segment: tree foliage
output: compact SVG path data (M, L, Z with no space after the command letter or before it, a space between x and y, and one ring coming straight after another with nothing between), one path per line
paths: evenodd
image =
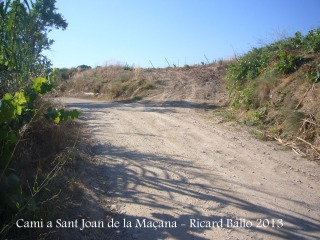
M32 79L40 76L44 76L48 73L51 63L43 54L43 50L48 50L54 41L48 38L48 33L54 28L66 30L67 24L62 15L56 12L55 0L36 0L35 2L28 0L8 0L0 3L0 15L1 15L0 30L0 96L7 92L14 92L21 88L32 84Z
M54 28L66 29L67 23L60 14L56 12L55 0L7 0L0 2L0 197L0 225L4 225L0 229L0 235L2 236L9 230L9 222L14 218L16 213L24 211L34 211L37 204L34 196L42 189L33 187L31 194L25 191L27 183L22 183L19 174L16 170L16 165L14 157L19 143L30 122L36 117L39 110L35 105L37 98L51 91L53 87L54 78L54 74L49 74L50 70L50 62L43 54L43 50L48 50L54 41L48 38L48 33ZM63 109L58 110L50 107L44 115L44 117L57 123L78 117L79 112L75 110L71 111L67 111Z

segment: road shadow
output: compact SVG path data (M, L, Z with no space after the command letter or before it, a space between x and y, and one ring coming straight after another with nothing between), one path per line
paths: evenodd
M170 113L175 113L177 108L186 109L191 109L202 110L206 111L215 109L220 107L213 104L205 103L195 103L183 100L179 101L147 101L135 102L129 101L107 102L93 102L93 101L74 103L67 103L66 106L70 108L76 108L81 109L86 111L84 112L104 112L110 109L117 109L130 110L134 111L135 109L139 109L139 111L147 112Z

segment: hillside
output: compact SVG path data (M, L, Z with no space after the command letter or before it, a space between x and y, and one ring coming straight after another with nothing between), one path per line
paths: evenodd
M320 153L320 111L318 106L320 101L320 90L319 86L320 78L320 29L308 31L310 32L304 36L298 32L294 36L273 43L260 48L256 48L239 58L230 66L226 77L227 81L227 91L230 98L230 105L236 110L235 119L242 119L245 124L255 126L260 129L261 137L274 139L290 147L297 154L303 156L308 156L314 159L319 159Z
M74 74L72 78L64 82L60 86L60 90L64 96L94 97L98 99L111 100L146 100L155 99L163 101L182 101L214 103L221 105L225 104L227 99L225 92L225 88L226 84L224 80L227 66L230 62L222 62L203 66L188 66L184 67L155 69L151 68L146 69L138 68L130 68L120 65L96 68Z
M319 159L320 147L319 126L320 112L318 107L320 92L319 86L320 72L320 56L318 44L319 30L314 30L305 36L298 33L294 37L285 39L262 47L253 49L246 54L231 61L220 61L215 64L156 69L152 68L145 69L119 65L100 67L92 69L74 70L71 79L63 81L60 87L60 96L87 97L102 100L141 100L174 101L176 105L196 103L210 108L214 107L223 107L217 111L224 117L255 127L254 133L260 138L276 140L289 147L300 156L307 156L312 159Z

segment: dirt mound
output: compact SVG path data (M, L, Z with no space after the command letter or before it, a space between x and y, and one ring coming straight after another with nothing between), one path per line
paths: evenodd
M187 66L179 68L160 68L156 69L128 68L121 66L111 66L92 69L75 74L71 79L63 82L60 86L60 96L96 98L102 100L139 100L182 101L200 103L208 103L220 106L226 104L225 85L224 77L229 62L222 62L214 64L201 66Z
M190 102L209 102L221 105L226 102L225 87L225 83L224 78L226 70L226 64L222 65L212 65L197 67L170 68L160 69L143 69L143 77L150 79L156 83L156 89L148 96L147 100L172 101L180 101L182 100Z

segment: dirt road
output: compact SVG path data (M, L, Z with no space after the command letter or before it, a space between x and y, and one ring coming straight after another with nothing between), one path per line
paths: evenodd
M64 99L68 107L80 109L83 113L82 117L96 142L94 161L97 169L92 177L92 191L98 194L102 204L104 196L113 196L113 208L118 208L119 214L115 219L120 225L114 238L121 239L273 239L320 239L320 169L319 164L298 157L290 151L285 151L274 142L263 142L255 139L239 127L217 122L210 111L200 110L211 106L203 104L193 104L186 101L178 102L174 101L160 102L153 101L136 103L106 103L75 99ZM124 220L132 227L123 228Z

